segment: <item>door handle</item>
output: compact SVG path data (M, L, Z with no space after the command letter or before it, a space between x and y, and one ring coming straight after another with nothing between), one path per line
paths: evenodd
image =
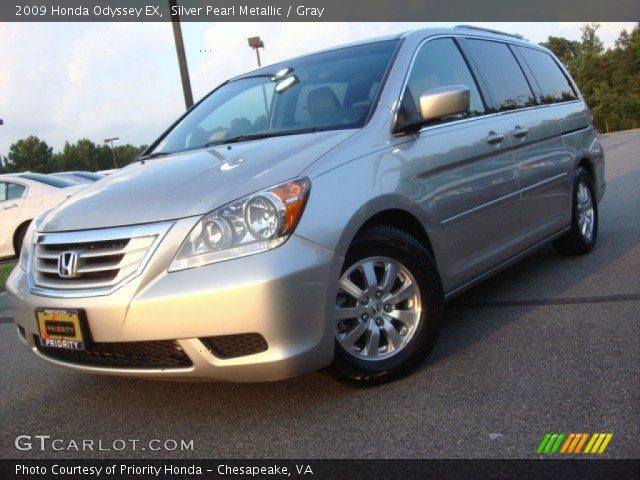
M486 140L487 143L492 144L500 144L505 138L505 136L501 134L498 134L494 131L490 131L488 136Z
M528 130L528 129L520 127L518 124L515 128L513 133L514 137L519 138L525 138L529 131Z
M14 203L14 204L9 205L0 209L1 210L7 210L15 208L19 207L18 206L18 205Z

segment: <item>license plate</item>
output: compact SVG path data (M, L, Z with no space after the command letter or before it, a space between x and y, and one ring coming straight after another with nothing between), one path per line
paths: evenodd
M85 342L80 320L79 312L75 310L63 310L41 309L36 311L36 316L40 333L39 340L41 346L73 350L85 350Z

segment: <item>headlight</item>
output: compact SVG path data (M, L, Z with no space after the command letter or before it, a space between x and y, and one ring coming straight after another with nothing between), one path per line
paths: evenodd
M34 237L38 227L40 226L44 218L51 210L42 213L35 218L30 224L25 234L22 245L19 258L19 265L22 270L26 271L28 267L29 261L29 256L31 252Z
M276 248L284 243L294 230L302 214L309 193L310 183L308 179L304 178L287 182L232 202L205 215L193 228L181 246L169 269L170 272L204 265L249 255Z

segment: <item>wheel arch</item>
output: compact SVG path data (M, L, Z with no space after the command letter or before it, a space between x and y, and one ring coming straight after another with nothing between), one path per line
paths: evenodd
M390 207L380 210L361 221L360 225L355 229L349 239L345 253L353 242L353 240L367 228L373 225L387 225L398 229L409 234L421 243L427 249L437 266L438 262L437 251L432 241L432 237L425 226L414 212L397 206Z
M29 226L33 219L29 219L24 221L18 225L13 234L13 239L12 243L16 257L20 255L20 250L17 245L19 235L23 228L26 230Z
M422 224L416 216L405 210L397 208L386 209L373 215L363 223L356 233L354 238L367 228L373 225L388 225L399 229L409 234L418 240L429 252L435 260L435 252L430 237Z
M584 168L590 176L592 181L595 187L596 179L596 173L594 165L592 161L589 157L583 157L579 158L576 164L576 168Z

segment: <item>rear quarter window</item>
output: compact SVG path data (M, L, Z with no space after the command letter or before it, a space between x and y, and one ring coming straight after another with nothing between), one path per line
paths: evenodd
M571 84L566 76L552 56L545 52L525 47L517 46L518 50L529 67L541 91L540 103L547 104L569 101L577 99L577 95Z
M512 52L505 43L485 40L467 39L466 43L477 69L484 80L495 111L505 111L537 105L534 95L521 68Z
M18 199L22 198L25 192L26 186L14 183L7 183L7 192L6 194L7 200L11 200Z
M26 190L25 186L11 182L0 182L0 202L22 198Z

